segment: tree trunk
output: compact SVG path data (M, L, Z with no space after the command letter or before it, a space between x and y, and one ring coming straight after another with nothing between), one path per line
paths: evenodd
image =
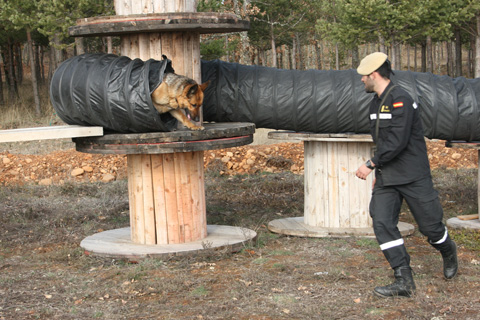
M297 46L298 66L296 67L300 70L304 70L305 69L305 65L303 61L305 61L304 56L302 51L302 47L300 39L299 33L295 33L295 37L297 45Z
M7 51L8 56L7 60L8 66L8 78L9 90L8 88L10 102L11 101L12 103L18 95L18 90L16 78L15 73L14 63L13 44L10 37L9 37L7 41L8 41L8 53Z
M41 115L41 111L40 100L39 96L37 79L34 55L33 52L33 47L31 35L31 31L28 27L26 31L27 37L27 45L31 68L31 74L33 90L35 109L36 115L39 116Z
M339 52L339 50L338 43L336 43L335 46L335 70L340 70Z
M3 87L2 72L2 68L0 68L0 106L3 106L5 104L4 101Z
M417 44L415 44L414 51L414 71L417 72L417 66L418 68L417 61L418 49Z
M271 43L272 59L271 57L272 62L272 66L273 68L277 68L277 63L276 46L275 42L274 29L273 24L271 24L270 27L271 34L270 35L271 39Z
M323 49L323 44L321 41L314 47L316 48L317 64L317 68L320 70L324 69L323 68L323 53L322 55Z
M453 60L454 62L453 53L453 46L451 41L447 41L447 63L446 61L447 67L447 75L452 76L454 75L453 66Z
M455 77L459 77L462 76L462 51L461 36L461 32L460 28L456 28L455 33Z
M357 68L359 64L360 60L359 57L359 53L358 46L354 46L352 49L352 68Z
M292 45L291 59L292 61L291 65L292 67L290 68L294 70L297 69L296 61L297 61L296 55L297 51L297 45L295 36L292 40L293 44Z
M409 44L407 44L407 70L410 71L411 69L411 57L410 59L411 48Z
M429 72L433 73L434 72L433 61L433 49L432 38L431 36L427 36L426 43L426 64L427 68L426 71Z
M426 42L422 42L421 53L421 72L427 72L427 47Z
M84 37L76 37L75 39L75 43L76 55L80 55L85 53Z
M16 68L16 76L18 85L21 85L23 81L23 66L22 59L21 44L15 41L14 46L14 55L15 53L14 59L16 62L15 66Z
M34 46L34 50L35 68L37 79L39 85L43 85L44 83L44 78L42 77L41 68L40 56L39 49L40 46L36 45Z
M61 46L61 42L59 37L57 36L59 35L55 35L53 38L54 45L53 47L54 59L53 63L54 69L55 70L62 61L63 63L63 56Z
M480 76L480 12L478 12L476 16L476 27L475 46L475 69L474 67L475 72L474 74L475 78L479 78Z

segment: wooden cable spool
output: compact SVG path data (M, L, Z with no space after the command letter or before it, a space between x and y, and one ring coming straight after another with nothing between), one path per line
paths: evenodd
M203 150L229 147L247 144L253 141L254 126L250 124L232 124L221 126L207 124L202 132L181 131L132 135L125 134L116 142L111 142L112 135L106 135L98 139L75 139L78 151L96 153L127 153L131 240L136 244L179 244L202 240L207 236ZM249 23L231 14L196 13L196 0L155 0L151 1L117 0L114 5L117 16L81 19L69 31L71 36L106 36L119 35L121 40L121 55L146 60L151 58L161 60L164 54L171 60L176 73L201 82L200 57L200 33L241 31L248 30ZM210 136L215 131L215 137Z

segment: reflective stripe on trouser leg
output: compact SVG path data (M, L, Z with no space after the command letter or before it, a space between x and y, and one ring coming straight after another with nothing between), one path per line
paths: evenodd
M440 245L446 241L448 237L448 230L446 226L445 228L445 232L443 237L439 240L435 242L434 242L430 240L428 241L433 245Z
M403 198L395 189L386 187L382 188L376 186L373 191L370 206L370 214L372 218L375 235L382 251L392 268L403 266L409 266L410 262L410 257L407 252L400 232L397 226L398 220Z

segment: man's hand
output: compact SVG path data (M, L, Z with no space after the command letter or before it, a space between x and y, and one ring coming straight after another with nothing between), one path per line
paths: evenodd
M356 176L361 179L364 180L366 180L367 176L374 170L368 168L366 165L367 164L363 164L357 169L356 174Z

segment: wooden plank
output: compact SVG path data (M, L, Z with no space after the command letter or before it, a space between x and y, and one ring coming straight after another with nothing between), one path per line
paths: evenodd
M248 31L250 27L249 21L245 20L241 20L235 17L228 17L224 19L219 14L219 18L215 17L194 17L190 19L184 16L182 17L169 16L157 18L153 17L147 18L145 14L142 19L129 16L119 17L125 19L113 19L101 21L94 21L87 19L77 21L77 25L69 28L69 35L74 37L103 36L117 36L122 35L155 32L160 32L164 33L173 32L197 32L204 34Z
M181 172L180 179L180 187L182 190L182 196L180 200L183 220L184 242L189 242L193 241L193 222L194 218L193 213L193 208L192 187L193 180L191 167L191 163L193 160L193 152L188 152L186 153L178 153L178 160Z
M185 243L184 217L183 206L183 201L185 198L185 191L182 185L183 168L180 160L182 153L173 153L173 160L175 176L176 199L178 226L179 231L178 234L178 238L177 243Z
M144 211L143 191L142 166L142 155L128 155L128 161L131 162L131 173L129 173L129 177L132 181L131 183L132 189L131 193L132 197L128 200L131 202L131 210L130 215L132 215L131 221L133 220L132 226L133 226L132 230L135 230L135 234L132 234L132 241L136 243L145 244L145 224L143 211Z
M290 131L280 131L276 132L269 132L267 137L271 139L286 140L314 141L343 142L371 142L372 140L371 135L365 134L338 133L333 134L329 133L302 133Z
M166 206L164 178L163 155L151 155L152 163L152 180L154 197L155 213L155 224L157 244L168 244L168 232L166 210Z
M178 74L184 75L190 77L193 75L187 75L185 67L186 61L191 59L191 57L185 57L185 49L186 43L184 37L185 33L179 32L172 32L173 55L171 57L175 71Z
M192 185L197 186L194 188L192 188L193 201L194 207L194 238L197 240L207 237L206 205L205 197L204 168L204 151L198 151L193 153L195 157L191 164L193 166L192 171Z
M470 215L463 215L457 216L458 219L466 221L469 220L474 220L479 218L479 214L472 214Z
M351 227L351 206L350 201L351 195L349 191L349 178L350 174L348 156L348 143L337 143L337 173L338 179L338 197L339 215L338 219L340 228L347 228Z
M38 140L58 139L84 137L103 136L103 127L93 126L92 127L72 125L66 125L64 126L36 127L37 128L22 128L18 129L0 130L0 143L5 142L31 141Z
M149 46L150 53L150 57L154 59L161 60L162 56L162 50L160 38L160 34L158 33L151 33L149 34L150 48Z
M153 189L152 165L151 160L151 155L141 155L142 176L143 192L143 208L144 230L144 234L145 244L156 244L156 232L155 213Z
M178 213L176 181L176 174L175 169L174 154L170 153L169 154L165 154L163 159L164 169L165 194L166 208L166 215L168 234L168 243L171 244L181 243L180 240L180 230Z
M138 241L137 237L137 233L135 219L135 202L134 197L135 185L134 180L135 182L134 167L134 158L132 158L132 155L127 155L127 170L128 184L129 206L130 223L131 233L131 238L132 242L137 243Z
M338 175L338 143L328 143L327 141L326 145L328 156L328 175L326 176L328 180L328 192L329 190L328 199L329 205L328 207L327 216L329 219L327 227L339 228L340 226L339 218L340 218L339 194Z
M141 59L145 61L151 58L150 53L150 37L148 33L143 33L138 35L138 50L139 48L138 57Z

